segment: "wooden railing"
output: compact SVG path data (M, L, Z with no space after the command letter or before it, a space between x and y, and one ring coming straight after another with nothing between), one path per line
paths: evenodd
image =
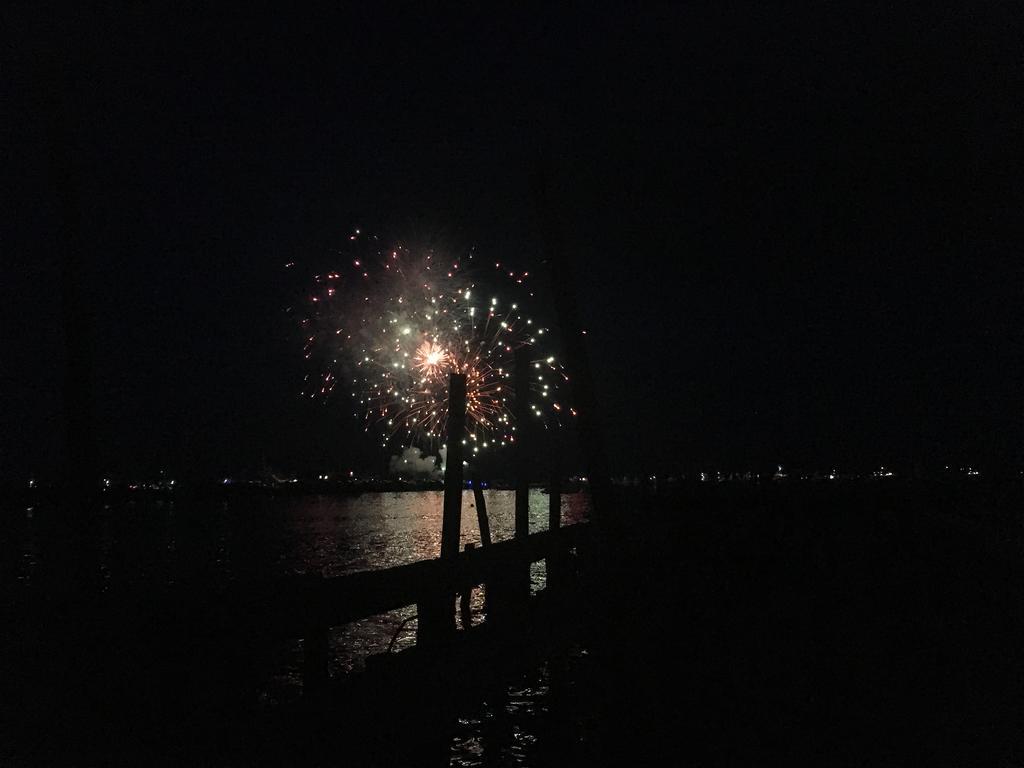
M304 652L303 678L305 691L314 692L327 682L328 636L330 628L412 605L422 614L422 606L445 605L449 609L454 630L455 594L482 585L507 583L535 562L546 559L548 563L548 586L557 589L566 555L589 538L590 524L579 524L533 534L525 538L502 541L483 548L468 550L452 558L427 560L381 570L360 572L332 578L310 577L289 585L261 607L263 611L275 605L275 622L281 629L301 627ZM438 640L417 631L418 643Z
M530 564L544 559L548 562L548 587L555 589L561 586L562 564L570 551L587 541L591 531L589 523L579 523L565 527L542 531L523 539L513 539L478 549L467 550L452 558L428 560L383 569L350 573L341 577L308 579L301 599L282 606L285 615L291 612L291 627L303 626L303 688L308 694L324 687L328 680L329 629L371 616L415 604L419 615L424 613L424 606L441 606L451 620L450 629L455 632L455 595L482 585L515 584L517 574L527 573ZM417 633L417 644L443 642L445 631L441 629L438 636L431 637L421 626ZM487 597L493 612L510 606L495 603L503 593L496 591ZM504 591L506 599L515 600L516 592ZM292 612L297 607L302 615Z

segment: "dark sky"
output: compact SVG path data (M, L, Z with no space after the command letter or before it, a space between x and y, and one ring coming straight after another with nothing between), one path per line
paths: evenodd
M127 13L7 12L4 57L4 186L0 457L7 473L45 472L58 462L62 426L61 229L54 115L65 114L83 219L80 237L94 354L96 456L103 472L231 472L261 464L298 469L374 464L343 400L323 407L296 398L303 369L295 332L283 310L292 297L281 265L322 261L355 226L392 236L432 238L539 269L543 255L529 179L545 157L577 282L616 469L706 464L738 468L769 461L811 465L1019 460L1022 437L1021 93L1024 26L1014 3L914 12L858 2L856 11L805 11L680 4L604 15L582 5L570 11L466 12L457 16L365 8L273 16L185 10L176 3L150 3Z

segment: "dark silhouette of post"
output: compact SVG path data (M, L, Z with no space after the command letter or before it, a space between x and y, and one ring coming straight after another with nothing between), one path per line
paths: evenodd
M449 392L443 509L440 556L442 561L454 565L458 556L461 525L461 504L463 485L463 440L465 432L466 394L466 378L464 374L451 373L449 377ZM454 594L424 595L418 606L417 639L418 645L434 645L442 642L455 631Z
M561 526L561 494L560 445L557 435L552 435L550 443L548 497L549 506L548 515L548 527L550 532L557 532ZM562 583L563 567L562 545L560 541L553 537L549 556L546 559L546 578L548 587L557 588Z
M514 458L515 484L515 538L526 538L529 534L529 473L528 436L529 404L528 397L531 369L531 352L529 347L523 346L516 350L514 359L515 409L516 432Z
M59 188L62 214L61 240L62 249L61 288L65 347L64 400L66 428L65 469L62 480L65 499L77 507L92 490L97 480L91 470L94 453L92 446L92 372L90 318L83 286L85 269L80 234L80 212L73 161L67 152L61 159L62 175Z
M609 468L600 417L601 413L594 390L589 358L581 325L579 319L573 278L560 225L552 203L543 165L534 178L534 193L544 246L546 260L550 269L553 292L553 302L562 332L564 348L570 374L570 387L577 410L577 427L587 464L594 520L610 522L613 502Z
M463 629L469 629L472 625L472 616L471 605L472 587L466 586L461 590L459 601L459 608L460 622ZM465 545L465 552L471 552L476 548L472 542Z
M486 502L481 484L479 478L474 474L472 478L472 484L475 504L480 532L482 546L487 548L491 543L491 535L486 506Z
M515 394L514 412L516 423L516 435L514 457L515 485L515 539L524 542L529 535L529 473L530 455L529 394L531 371L531 349L524 345L516 350L514 360L515 368L514 372ZM527 565L511 574L509 598L510 596L513 615L522 608L529 597L530 585L530 577L529 566Z
M59 225L57 230L60 259L60 288L64 350L62 386L64 433L60 482L60 499L53 528L46 537L41 556L42 582L52 589L78 591L98 586L97 545L94 528L95 507L94 500L98 484L94 444L93 379L93 309L88 284L90 250L83 229L82 197L83 155L79 145L78 116L75 108L79 86L77 68L80 51L77 46L72 46L51 63L53 110L50 122L50 141L52 152L52 167Z
M441 542L441 559L450 559L458 556L461 525L461 509L463 486L463 441L465 430L466 396L466 378L464 374L451 373L449 380L449 395L447 429L447 444Z
M550 441L549 468L549 483L548 487L549 499L549 507L548 524L549 530L554 531L561 527L561 494L560 443L557 434L553 434Z
M474 473L471 481L473 489L475 505L480 533L482 547L487 549L491 544L491 535L486 505L486 501L483 492L482 485L478 476ZM484 583L483 588L485 608L484 609L485 613L489 613L488 587Z

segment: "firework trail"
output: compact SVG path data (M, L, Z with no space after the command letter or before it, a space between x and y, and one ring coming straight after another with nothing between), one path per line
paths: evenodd
M384 249L376 238L354 232L338 269L318 274L299 321L304 334L304 356L311 366L302 396L326 399L337 390L348 393L368 431L379 428L383 445L403 443L433 450L446 439L448 376L452 372L465 374L467 381L467 418L465 439L474 453L514 442L516 429L511 409L515 394L513 390L513 359L516 349L528 346L533 352L529 411L547 427L576 412L559 401L559 386L569 378L554 356L541 353L547 330L527 316L518 301L504 300L496 289L486 290L482 281L494 282L498 277L505 287L523 290L530 273L502 268L500 262L485 270L476 267L470 254L466 264L428 249L415 251L402 245Z

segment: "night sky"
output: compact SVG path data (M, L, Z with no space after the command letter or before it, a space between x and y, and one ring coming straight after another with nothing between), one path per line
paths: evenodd
M3 300L0 304L0 458L4 475L53 472L59 460L63 358L54 115L67 114L82 211L83 290L92 319L97 464L107 474L135 476L162 468L184 475L232 473L261 466L297 471L380 465L343 396L327 405L300 400L301 346L286 309L297 288L284 263L322 264L356 226L391 237L434 242L542 271L543 248L530 183L535 170L545 166L571 258L616 472L704 465L739 469L774 462L810 467L1019 462L1022 439L1022 123L1021 12L1011 3L921 13L857 3L857 12L670 6L606 15L582 4L573 11L465 12L457 16L363 9L269 17L248 12L216 16L155 2L126 13L6 13L3 59ZM64 112L53 73L68 71Z

